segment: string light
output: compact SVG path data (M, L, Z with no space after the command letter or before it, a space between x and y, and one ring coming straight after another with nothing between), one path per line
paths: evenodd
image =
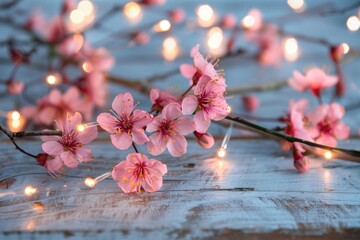
M58 73L51 73L49 74L45 77L45 79L46 83L50 85L57 85L61 83L61 75Z
M211 6L207 5L202 5L197 8L198 24L202 27L208 27L212 25L215 21L216 20L214 11Z
M332 159L332 158L333 155L331 151L327 151L324 153L324 157L329 160Z
M218 154L218 157L223 158L226 156L226 149L222 147L218 150L217 156Z
M10 131L14 132L18 132L22 130L23 130L24 127L26 122L24 117L21 115L19 111L13 110L15 111L9 111L7 114L7 127L8 127Z
M83 23L84 19L85 19L85 15L82 11L78 9L73 9L75 10L72 10L69 16L70 21L74 24L79 24Z
M88 0L84 0L80 1L77 7L77 9L81 11L85 16L88 16L92 14L94 10L94 6L92 2Z
M134 2L129 2L124 6L123 11L124 15L126 16L128 20L133 21L139 21L141 17L142 13L142 11L141 7L138 3Z
M178 44L175 38L173 37L169 37L164 40L163 45L162 53L165 60L170 61L171 61L175 60L179 53L179 49Z
M91 63L87 61L85 61L82 65L82 67L83 71L87 73L91 73L93 71L93 67Z
M170 21L169 21L165 19L160 21L154 26L154 31L159 32L166 32L170 30L171 26L171 25Z
M293 61L297 60L297 59L299 55L298 47L298 43L296 39L291 37L292 38L289 38L285 39L283 46L284 46L284 58L288 61Z
M306 2L305 4L304 0L288 0L287 2L290 8L291 8L296 12L302 12L304 11L306 7Z
M208 33L207 42L208 47L213 50L217 49L220 47L223 40L223 33L220 27L214 27L210 29Z
M222 143L220 148L217 153L218 157L223 158L226 156L226 151L228 144L228 143L230 139L233 127L233 122L231 122L226 134L225 135Z
M24 195L29 196L33 195L33 194L37 193L37 188L34 187L30 185L26 187L25 188L23 192L24 192Z
M111 177L112 172L107 172L99 176L94 179L95 178L88 177L84 180L84 184L88 187L91 188L95 187L96 184L109 177L110 175Z
M343 54L347 54L350 50L350 46L346 43L341 43L340 46L343 52Z
M84 132L87 127L87 125L85 124L80 124L76 126L76 130L79 132Z
M356 16L350 16L347 20L346 24L349 30L352 31L357 31L360 27L360 21L358 17Z
M227 113L231 113L232 109L231 106L228 105L227 109Z
M255 18L252 16L248 15L244 17L242 21L242 25L246 28L251 28L255 23Z

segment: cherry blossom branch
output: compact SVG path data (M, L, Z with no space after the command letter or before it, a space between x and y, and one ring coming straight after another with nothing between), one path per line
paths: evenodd
M271 135L282 139L288 142L293 143L301 143L308 146L312 147L319 148L335 152L336 153L344 154L358 158L357 161L360 162L360 151L353 150L349 149L337 148L324 145L313 142L283 134L273 130L269 129L248 121L240 117L234 116L228 116L225 118L232 121L246 126L259 131L266 134L270 134Z

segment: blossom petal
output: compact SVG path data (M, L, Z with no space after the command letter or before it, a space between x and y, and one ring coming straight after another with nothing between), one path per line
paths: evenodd
M190 96L185 97L182 102L182 114L186 115L193 114L196 109L198 106L198 101L197 97L193 95L188 95Z
M154 132L158 130L160 125L163 120L164 119L162 115L158 115L160 116L157 116L147 125L146 130L148 132Z
M156 156L160 154L165 150L167 142L166 138L161 135L161 133L157 132L153 134L149 137L149 141L150 140L147 144L147 148L150 154Z
M60 157L64 163L67 167L73 168L77 167L79 163L77 159L74 154L71 153L71 151L65 151L60 154Z
M123 192L127 193L136 192L139 186L137 186L141 183L137 181L136 180L133 176L133 171L131 171L132 165L132 164L127 161L123 161L119 163L119 164L115 166L112 172L112 176L114 180L118 181L118 185L122 190Z
M194 117L195 129L197 132L202 133L206 133L209 127L211 122L207 114L202 111L198 111L195 115Z
M196 69L193 65L187 64L184 64L180 65L180 72L184 77L188 79L192 79L192 78L196 72L197 71Z
M124 92L126 93L119 94L116 96L112 104L112 109L117 113L120 115L125 115L129 116L133 110L134 106L133 101L133 99L132 95L128 92Z
M151 122L152 119L151 118L150 114L148 112L141 110L135 110L133 113L133 119L132 117L133 125L138 128L142 128L147 125L147 124Z
M87 144L91 142L95 139L96 139L97 135L98 135L98 131L96 126L89 126L82 132L78 133L78 138L79 142L83 144Z
M335 139L343 140L349 138L350 134L350 127L343 123L344 122L338 122L334 127L333 132L334 130L334 136L337 138Z
M169 142L168 141L167 147L170 153L173 157L179 157L186 153L187 143L185 137L179 134L173 136L172 137Z
M79 162L88 162L92 160L93 160L93 155L91 149L90 149L86 147L82 147L76 150L76 156Z
M124 150L129 148L132 144L132 140L131 136L127 133L125 132L123 132L119 134L111 134L110 136L112 144L117 148L121 150Z
M149 139L142 128L133 128L132 131L132 135L133 141L137 144L143 144L149 141Z
M115 117L108 113L102 113L97 117L97 121L101 127L102 128L106 131L112 134L116 132L116 128L118 124L117 121L116 117Z
M81 114L77 112L72 115L73 114L69 113L67 114L66 123L66 131L69 132L74 129L76 129L76 126L80 124L81 124L83 119Z
M59 170L63 167L64 163L60 157L61 156L56 156L55 158L51 159L48 158L46 161L44 166L47 171L51 173L57 172Z
M62 151L63 153L63 145L56 141L47 141L42 144L42 148L44 152L50 155L54 155L52 156L59 155Z
M169 103L169 104L165 106L162 112L162 116L163 116L165 120L173 120L179 117L182 113L181 114L181 109L180 104L176 103Z
M325 145L332 147L335 147L337 145L337 141L336 140L333 136L327 135L321 135L317 140L316 138L316 142L320 144Z
M195 126L194 121L189 118L185 117L181 117L175 121L175 125L179 133L183 135L187 135L195 131Z

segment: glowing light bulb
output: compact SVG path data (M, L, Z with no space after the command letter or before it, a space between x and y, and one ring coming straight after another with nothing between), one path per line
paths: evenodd
M76 9L72 10L69 16L70 21L74 24L79 24L83 23L84 19L85 21L85 16L84 12L79 9Z
M294 38L286 38L283 44L284 48L284 58L288 61L293 61L297 60L297 59L299 55L298 47L298 43L296 39Z
M207 44L210 49L214 50L220 48L221 45L223 40L223 33L220 27L214 27L209 30L207 38Z
M18 132L22 130L23 130L24 127L26 122L24 117L19 112L15 110L16 111L11 111L7 113L7 119L8 117L7 123L7 127L8 127L10 131L14 132Z
M85 124L80 124L76 126L76 130L79 132L84 132L87 127L87 125Z
M179 53L179 49L178 44L175 38L171 37L169 37L164 40L163 45L162 53L165 60L170 61L171 61L175 60Z
M231 113L232 109L231 106L228 106L227 109L227 113Z
M141 7L138 3L134 2L130 2L126 4L123 9L124 14L129 20L134 21L140 20L141 14L142 16L142 11Z
M90 177L87 177L84 182L85 185L90 188L93 188L96 184L97 183L95 179Z
M10 118L13 120L19 120L21 116L19 112L17 111L12 111L8 114L10 114Z
M343 52L343 54L347 54L350 50L350 46L346 43L341 43L340 46Z
M226 155L226 149L222 147L218 150L217 154L219 156L217 157L224 158Z
M47 75L45 79L48 84L51 85L57 85L61 83L61 75L58 73L51 73Z
M167 20L165 19L163 20L162 20L155 25L154 27L154 31L159 32L164 32L169 31L171 27L171 23Z
M208 27L212 25L215 21L215 15L214 11L211 6L207 5L202 5L197 8L198 24L203 27Z
M77 8L78 8L78 10L82 11L85 16L88 16L92 14L94 10L94 6L92 2L88 0L83 0L81 1L80 1Z
M83 63L82 66L81 65L83 71L87 73L91 73L93 71L93 67L91 63L87 61Z
M242 21L242 25L246 28L252 28L250 27L254 26L255 22L255 18L253 16L247 15L249 16L245 16Z
M346 24L349 30L352 31L357 31L360 27L360 21L358 17L356 16L350 16L347 20Z
M306 2L305 4L304 0L288 0L287 2L290 8L291 8L296 12L302 12L304 11L306 7Z
M24 189L24 195L29 196L33 195L33 194L37 193L37 188L34 187L30 185L28 186Z
M324 153L324 157L329 160L332 159L332 155L333 156L331 151L327 151Z

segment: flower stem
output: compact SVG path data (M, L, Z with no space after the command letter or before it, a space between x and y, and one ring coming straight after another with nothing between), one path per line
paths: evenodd
M133 141L132 145L136 153L140 153L139 152L134 142Z
M232 116L227 116L226 119L236 122L261 132L275 136L284 140L291 143L295 143L295 142L304 144L312 147L319 148L335 152L336 153L346 154L347 155L359 158L358 161L360 161L360 151L353 150L340 148L331 147L302 139L294 137L274 131L270 129L261 126L245 120L240 117Z

